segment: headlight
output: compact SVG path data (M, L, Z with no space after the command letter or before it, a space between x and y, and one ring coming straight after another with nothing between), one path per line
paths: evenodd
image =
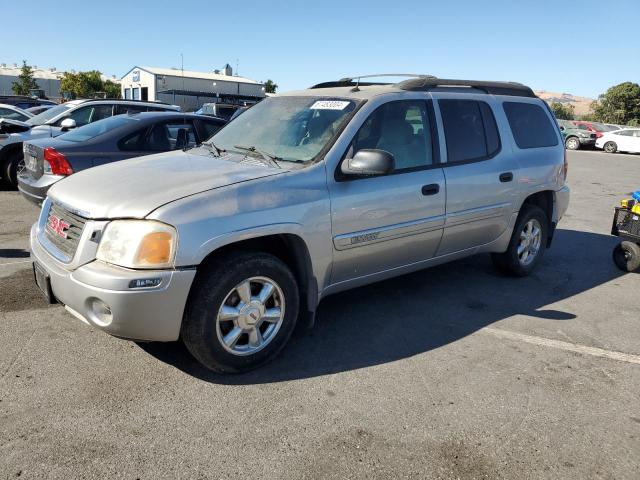
M587 138L590 136L587 134L583 133L579 133L579 136L583 138Z
M160 222L149 220L117 220L109 223L103 232L96 256L98 260L128 268L148 269L173 267L175 256L177 240L177 233L175 228Z

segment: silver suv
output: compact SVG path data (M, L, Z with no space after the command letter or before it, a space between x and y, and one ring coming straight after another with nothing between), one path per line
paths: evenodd
M522 277L536 268L568 204L567 167L561 134L548 107L528 87L513 83L448 80L418 75L395 85L347 79L265 99L234 120L201 146L185 152L173 151L103 166L78 173L56 184L49 192L38 221L30 231L36 282L51 301L59 301L77 318L117 337L146 341L173 341L180 338L203 365L220 372L240 372L262 365L283 349L298 321L312 322L318 304L326 295L479 253L490 252L498 269Z

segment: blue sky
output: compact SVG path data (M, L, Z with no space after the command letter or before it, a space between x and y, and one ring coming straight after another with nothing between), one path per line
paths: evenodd
M279 2L181 0L177 2L107 0L103 2L63 0L3 1L1 63L14 63L25 59L36 66L78 70L97 69L119 77L135 65L178 67L183 52L185 69L210 71L228 62L234 67L239 59L239 74L258 80L274 79L281 91L302 88L318 82L355 74L390 72L428 73L443 77L520 81L538 89L595 97L612 85L625 81L640 82L640 7L637 0L559 1L411 1L351 1Z

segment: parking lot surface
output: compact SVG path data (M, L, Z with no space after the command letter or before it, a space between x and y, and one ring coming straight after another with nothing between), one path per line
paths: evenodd
M277 360L261 370L238 376L218 376L200 367L179 344L138 344L113 338L85 326L59 306L46 306L33 283L28 251L28 233L39 212L16 192L0 191L0 478L417 478L472 479L494 478L640 479L640 273L624 274L613 265L611 253L618 240L609 235L614 205L640 186L640 156L569 151L572 202L538 270L530 278L516 279L496 274L486 254L336 295L322 302L315 329L298 333Z

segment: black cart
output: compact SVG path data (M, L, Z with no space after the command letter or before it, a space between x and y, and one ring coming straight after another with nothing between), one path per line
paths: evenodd
M622 270L626 272L632 272L640 267L640 213L634 213L631 209L623 207L616 207L614 217L611 234L620 237L622 240L615 248L613 252L613 259L616 265Z

